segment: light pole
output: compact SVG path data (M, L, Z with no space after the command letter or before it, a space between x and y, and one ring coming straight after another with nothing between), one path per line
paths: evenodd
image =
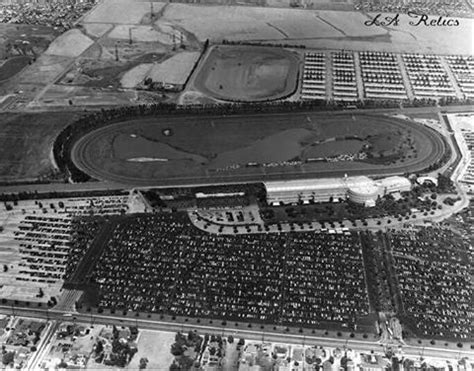
M305 334L303 334L302 347L302 367L304 371L305 368Z

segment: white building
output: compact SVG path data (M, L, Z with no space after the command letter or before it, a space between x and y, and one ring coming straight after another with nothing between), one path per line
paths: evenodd
M285 204L295 204L299 202L307 203L311 201L316 202L327 202L331 200L346 199L369 206L373 206L378 197L391 193L409 191L412 185L408 179L401 177L390 177L378 180L374 180L365 176L358 176L354 177L310 179L298 180L276 181L265 182L265 186L267 193L267 202L274 205Z
M396 192L405 192L411 190L411 184L410 180L404 177L398 176L393 176L385 178L376 181L377 185L383 189L383 194L388 194Z

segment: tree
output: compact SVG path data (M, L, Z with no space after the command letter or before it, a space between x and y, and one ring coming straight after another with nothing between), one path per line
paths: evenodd
M148 359L143 357L143 358L140 359L139 364L139 369L142 370L146 368L148 361Z
M171 347L171 352L173 356L180 356L184 354L184 350L185 350L182 345L177 343L173 343Z
M58 369L66 369L67 367L67 363L62 359L60 363L57 365Z
M4 352L2 359L2 363L6 366L14 362L15 352L6 352L5 354Z
M118 339L119 335L119 332L115 325L114 325L112 330L113 334L113 338L115 339Z
M103 348L104 349L102 341L98 341L96 345L95 352L98 355L103 352Z

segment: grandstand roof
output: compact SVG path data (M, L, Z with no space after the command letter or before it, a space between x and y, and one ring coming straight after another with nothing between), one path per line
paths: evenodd
M312 179L296 180L274 181L264 182L267 192L267 193L278 192L292 192L315 191L319 191L331 189L345 189L355 187L361 187L374 185L374 181L367 177L363 176L356 176L358 177L336 178L326 178Z
M377 195L380 190L380 188L375 184L374 183L370 184L366 184L359 184L352 186L349 187L349 191L350 191L359 195L363 195L367 196L372 195Z
M385 178L376 181L381 186L385 188L400 188L411 187L411 183L410 180L404 177L398 176L393 176Z

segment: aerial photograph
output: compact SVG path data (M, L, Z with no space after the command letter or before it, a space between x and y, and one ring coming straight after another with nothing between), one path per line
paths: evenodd
M0 370L299 371L474 371L474 0L0 0Z

